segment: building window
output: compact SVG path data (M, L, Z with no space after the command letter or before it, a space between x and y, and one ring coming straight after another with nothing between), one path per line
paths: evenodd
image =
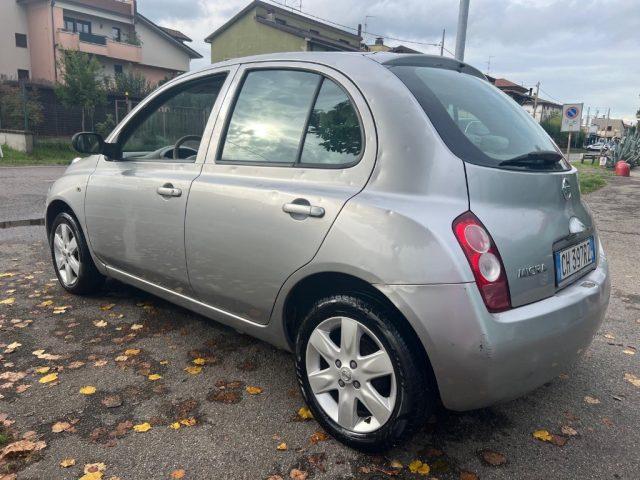
M78 20L68 17L64 17L64 29L67 31L79 33L84 33L91 34L91 22L88 21Z
M320 32L319 31L314 29L311 29L309 30L311 34L320 35Z
M120 28L116 27L112 27L112 39L115 41L120 42L121 40L121 32Z
M275 22L278 24L282 25L286 25L287 23L286 21L280 18L275 18Z
M15 41L16 47L27 48L27 34L15 33Z
M18 80L28 80L29 78L29 72L28 70L18 69L17 72L18 76Z
M123 73L123 66L120 64L114 64L114 71L115 75L118 75Z

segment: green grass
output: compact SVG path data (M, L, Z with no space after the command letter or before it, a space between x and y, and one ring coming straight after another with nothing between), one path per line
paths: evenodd
M0 447L2 447L9 443L11 439L11 437L7 434L0 431Z
M591 166L590 159L584 162L586 163L574 162L571 164L578 169L578 173L581 192L583 194L587 194L597 190L603 187L609 182L606 180L614 175L612 171L599 166L596 164Z
M70 142L56 141L58 142L37 142L33 152L29 154L15 150L3 144L2 149L5 158L0 158L0 166L21 166L44 165L67 165L78 155L71 149Z

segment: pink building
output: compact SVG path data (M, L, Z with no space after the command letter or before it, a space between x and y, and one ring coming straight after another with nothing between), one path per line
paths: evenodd
M0 76L11 79L29 79L40 82L56 82L60 74L57 60L60 49L77 50L95 55L102 65L104 76L110 76L124 72L141 72L151 84L189 70L190 60L202 56L185 44L192 40L179 31L159 26L137 12L136 0L3 0L0 18Z

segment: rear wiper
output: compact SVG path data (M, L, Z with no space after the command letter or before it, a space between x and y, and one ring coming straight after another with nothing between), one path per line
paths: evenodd
M500 162L498 166L523 166L543 168L556 163L564 157L561 154L555 151L534 151L526 154L515 157L511 159Z

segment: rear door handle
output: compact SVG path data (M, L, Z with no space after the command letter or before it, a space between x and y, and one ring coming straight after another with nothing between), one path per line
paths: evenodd
M324 208L318 206L314 206L309 204L295 203L287 203L283 205L282 210L286 213L288 213L295 217L296 216L305 217L307 216L320 218L324 216L325 212Z
M162 186L157 188L156 193L164 197L180 197L182 193L182 190L178 188L174 188L172 184L166 184Z

